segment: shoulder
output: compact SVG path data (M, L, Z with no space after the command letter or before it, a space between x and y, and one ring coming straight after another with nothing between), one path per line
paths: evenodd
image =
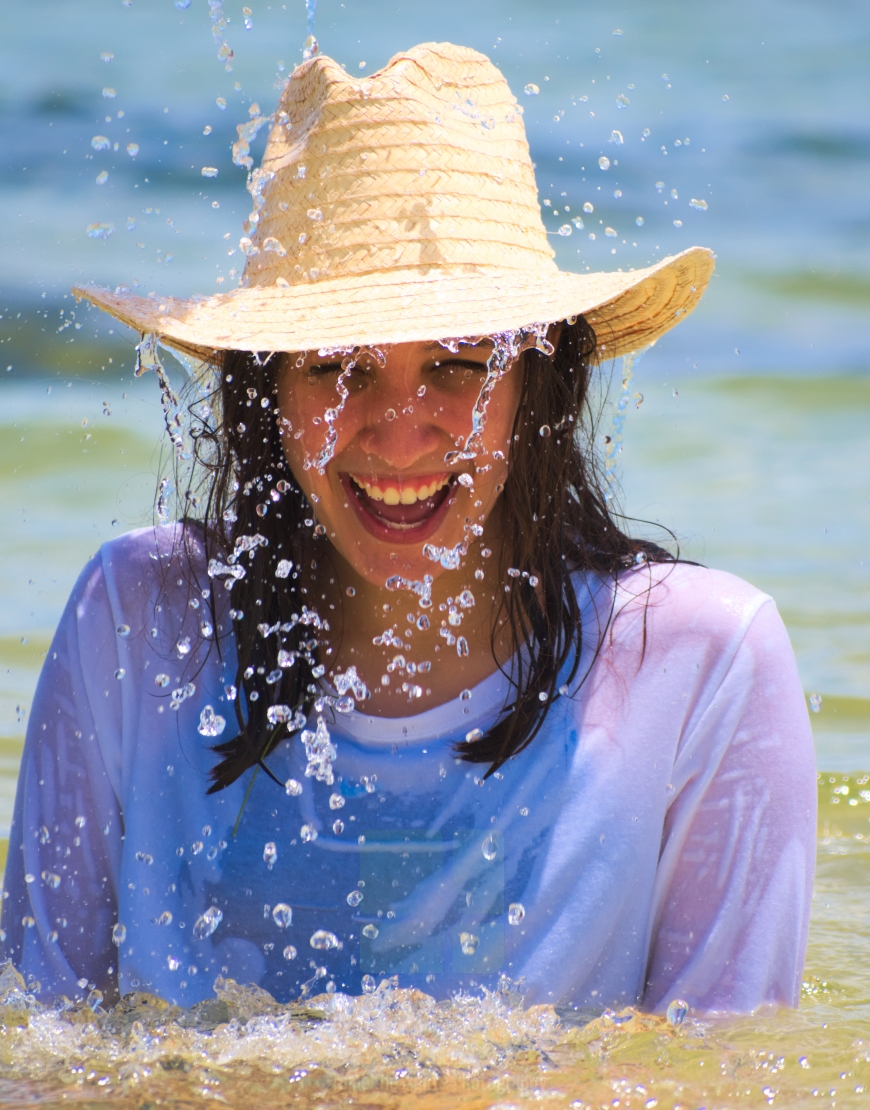
M143 528L124 534L104 543L82 571L72 593L71 602L79 621L93 619L100 611L111 610L123 624L139 624L146 611L152 612L161 599L177 593L180 586L186 595L192 587L208 581L203 530L195 525L175 523L170 525Z
M734 651L750 630L761 611L772 614L775 622L780 623L771 597L739 577L726 572L683 563L659 563L640 566L620 575L611 592L612 631L615 638L633 640L642 629L645 650L651 648L666 652L677 643L681 650L696 651L704 654L712 648Z

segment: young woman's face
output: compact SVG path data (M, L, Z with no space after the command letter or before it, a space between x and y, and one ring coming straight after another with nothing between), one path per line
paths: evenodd
M414 580L440 573L440 565L423 554L424 544L452 549L464 540L496 544L496 519L490 517L506 478L509 445L521 387L521 368L515 365L496 385L487 407L485 427L475 459L445 462L445 457L463 446L472 429L472 411L480 393L492 344L487 342L477 346L461 346L455 355L439 344L405 343L387 348L385 365L366 354L343 380L349 395L333 426L337 434L331 459L321 469L315 464L327 441L326 410L339 406L340 357L307 356L299 367L290 355L279 377L278 395L285 453L295 476L337 551L365 581L381 586L394 574ZM484 537L472 538L471 525L483 525Z

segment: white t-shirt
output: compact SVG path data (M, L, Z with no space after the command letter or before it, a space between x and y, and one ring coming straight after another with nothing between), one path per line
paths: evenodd
M382 719L356 711L327 720L336 750L333 785L305 776L306 754L298 733L287 737L267 760L276 777L303 785L293 795L259 772L233 834L252 771L217 795L206 796L215 739L197 731L206 705L228 720L221 741L234 735L234 715L223 688L235 680L236 656L227 614L231 597L221 588L216 639L202 638L201 624L211 619L199 590L210 585L198 536L174 526L130 533L104 545L82 573L60 623L37 687L20 775L3 902L6 953L46 997L83 994L82 981L112 993L144 989L186 1006L209 996L217 974L260 985L282 1001L329 984L352 994L386 975L438 997L496 987L502 975L519 984L528 1002L597 1010L631 1003L658 1010L678 996L700 1011L749 1011L765 1003L796 1005L804 954L814 863L816 786L810 729L792 651L772 600L729 574L682 564L645 566L621 573L619 583L577 577L585 633L579 687L556 701L533 744L484 782L485 767L458 760L454 743L495 721L510 690L498 672L459 698L415 716Z

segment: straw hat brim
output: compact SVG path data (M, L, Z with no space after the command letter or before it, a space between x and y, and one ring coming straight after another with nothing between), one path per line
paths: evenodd
M195 359L211 361L219 350L299 352L330 348L484 336L584 315L594 328L598 341L596 360L603 361L646 347L693 311L713 272L714 256L707 248L693 247L647 268L627 272L571 273L555 270L546 274L483 267L453 268L402 268L330 278L287 287L262 286L187 300L113 292L93 286L75 287L73 291L142 334L156 333L161 343Z

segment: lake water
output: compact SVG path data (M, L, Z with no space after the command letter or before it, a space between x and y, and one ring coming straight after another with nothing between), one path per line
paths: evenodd
M493 999L439 1010L397 991L318 1021L267 1014L205 1034L144 1010L132 1034L67 1021L35 1014L28 1030L0 1032L0 1102L104 1101L133 1106L222 1094L230 1104L399 1105L410 1098L434 1105L650 1106L865 1105L870 1082L870 802L870 591L870 380L866 321L870 297L870 69L870 9L859 3L802 2L757 4L491 2L429 5L320 0L316 29L322 47L355 71L371 72L397 50L425 39L451 39L490 52L518 92L530 81L542 91L522 101L550 229L590 200L596 207L583 232L553 240L564 268L628 268L699 241L718 251L717 276L699 311L639 362L620 460L626 513L673 530L687 556L741 575L774 595L792 637L805 690L823 699L812 717L820 772L819 866L802 1009L718 1026L664 1026L637 1018L584 1031L557 1024L551 1012L522 1014ZM0 465L0 834L7 830L22 739L40 663L76 573L103 539L150 521L163 426L154 381L131 379L133 339L65 298L69 283L84 278L181 293L226 288L248 196L227 149L252 100L270 112L280 63L291 68L306 33L304 2L253 6L249 32L240 5L225 2L234 72L218 62L206 6L97 0L86 6L35 0L4 6L0 61ZM231 998L223 1018L258 1013L257 1002ZM87 238L85 227L112 222L116 233L104 243ZM109 151L93 150L94 135L110 139ZM606 174L596 168L600 153L614 161ZM219 167L218 178L202 179L203 165Z

